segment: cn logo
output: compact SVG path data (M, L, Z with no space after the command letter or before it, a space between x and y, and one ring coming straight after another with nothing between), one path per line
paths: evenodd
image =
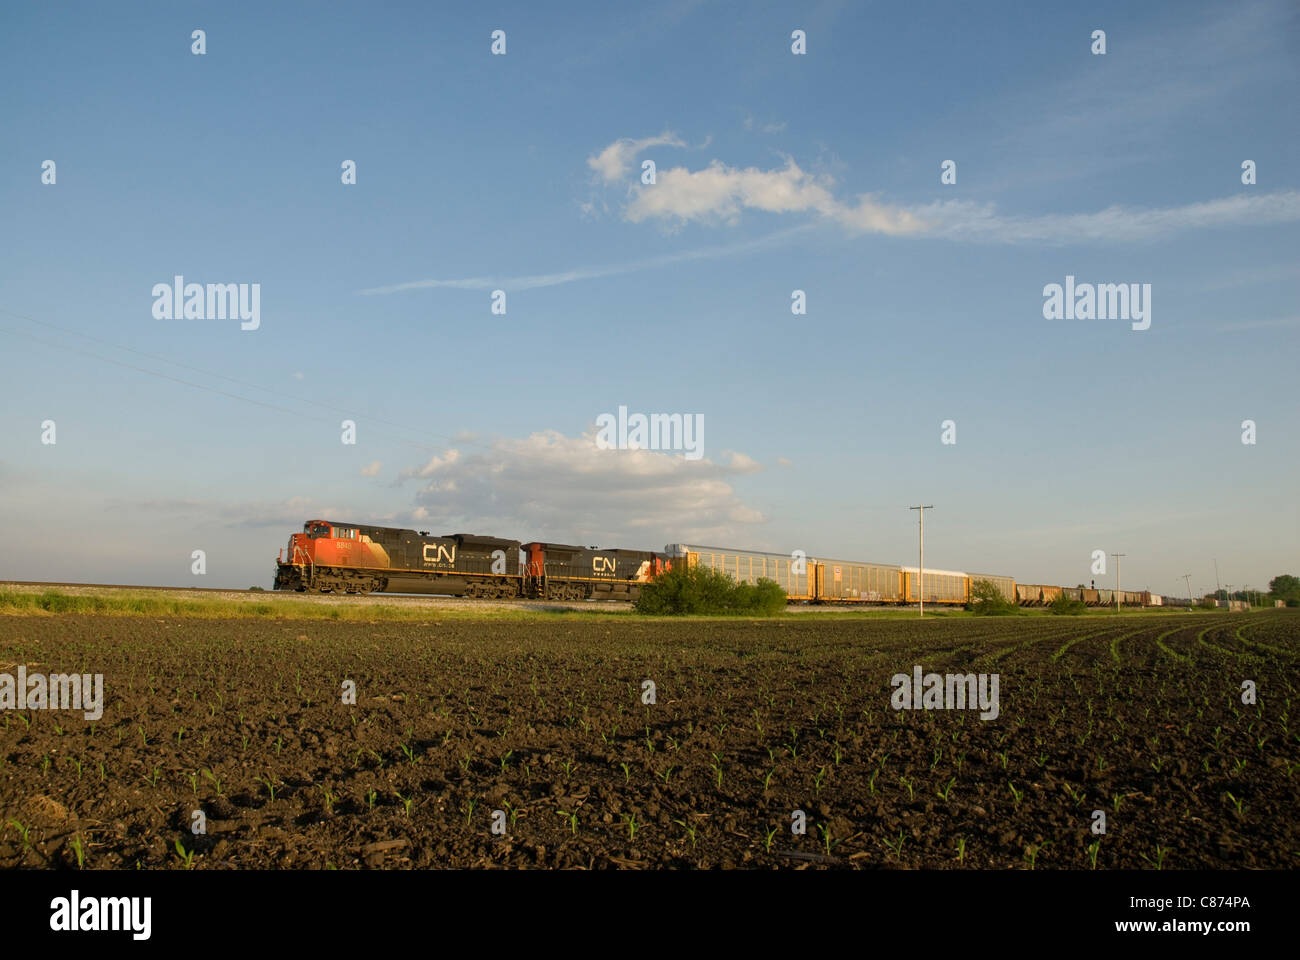
M455 545L449 546L438 544L425 544L423 550L423 558L425 563L455 563Z
M606 572L611 573L615 573L616 561L614 558L609 558L597 556L593 560L593 572L600 573Z

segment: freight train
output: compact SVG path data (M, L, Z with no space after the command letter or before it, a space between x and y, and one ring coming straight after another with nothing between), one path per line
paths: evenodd
M277 561L274 589L365 594L372 592L449 594L477 598L519 597L570 600L593 599L635 600L641 584L667 568L664 558L650 552L514 540L467 534L434 537L425 531L309 520L301 533L294 533Z
M742 582L772 579L786 592L789 602L847 604L912 604L921 599L934 605L964 605L970 601L974 584L984 579L994 584L1005 598L1022 606L1046 606L1063 593L1094 607L1113 603L1113 591L1018 584L1008 576L925 569L923 585L916 567L816 558L677 543L667 545L663 552L589 547L465 534L434 536L426 531L312 520L292 535L277 559L274 589L361 594L376 592L445 594L477 598L523 598L565 600L601 599L631 601L637 599L642 585L674 566L702 567L720 571ZM1123 591L1123 605L1160 605L1161 598L1148 592Z

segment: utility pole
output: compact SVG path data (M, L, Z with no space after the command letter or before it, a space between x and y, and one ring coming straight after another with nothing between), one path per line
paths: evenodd
M1219 571L1217 565L1217 559L1213 560L1214 565L1216 578L1216 593L1215 597L1217 603L1217 593L1221 590L1221 585L1219 579Z
M1183 577L1187 584L1188 596L1189 604L1191 604L1194 599L1192 593L1192 589L1190 583L1190 574L1184 574Z
M1121 553L1113 553L1112 555L1116 560L1116 572L1117 577L1116 592L1116 602L1117 614L1122 609L1122 597L1120 573L1120 559L1128 554Z
M920 617L924 615L923 595L924 591L923 581L924 565L924 509L933 509L933 505L919 505L908 508L919 511L920 524L919 531L918 597L919 601Z
M1230 612L1231 610L1232 595L1231 591L1232 587L1231 583L1226 585L1227 593L1227 605Z

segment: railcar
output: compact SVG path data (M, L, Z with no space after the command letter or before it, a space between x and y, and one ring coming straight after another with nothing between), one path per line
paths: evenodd
M1017 602L1017 585L1014 579L1006 576L970 573L969 576L972 587L977 582L982 580L990 582L996 587L1003 598L1012 603Z
M1016 583L1016 597L1017 603L1021 606L1036 606L1042 603L1042 585L1035 585Z
M814 566L814 591L817 601L833 603L899 603L902 597L901 568L897 566L818 558L807 561Z
M700 566L725 573L738 581L753 584L759 579L773 580L785 591L789 601L816 601L816 562L803 557L757 551L677 543L667 545L664 550L671 562L677 564L683 563L690 567Z
M936 570L926 567L922 576L918 576L918 569L914 567L902 567L902 585L903 601L908 604L917 602L922 599L921 586L925 587L923 597L926 603L952 605L959 604L963 605L970 601L970 588L971 578L964 572Z

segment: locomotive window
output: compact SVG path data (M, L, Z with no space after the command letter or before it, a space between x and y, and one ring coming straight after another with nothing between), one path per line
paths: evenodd
M329 534L329 527L326 525L317 525L311 528L310 533L311 538L327 537Z

